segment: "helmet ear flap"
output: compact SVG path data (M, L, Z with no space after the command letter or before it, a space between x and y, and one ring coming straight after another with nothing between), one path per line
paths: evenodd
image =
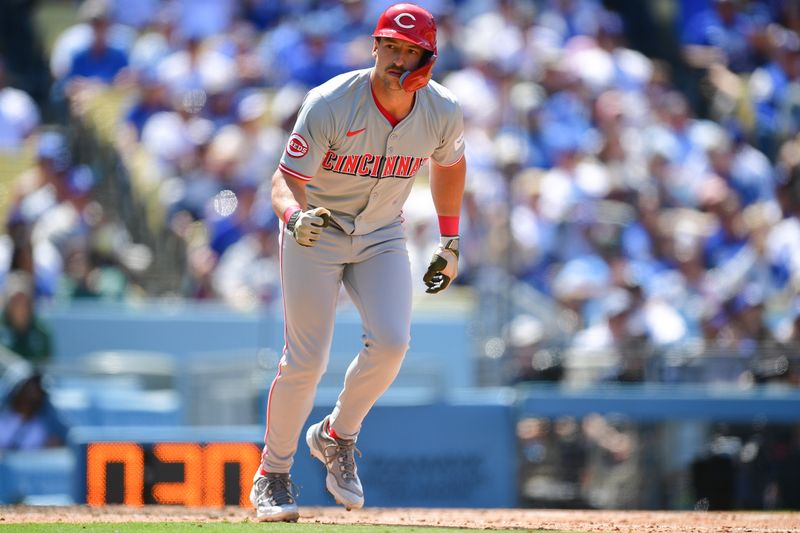
M436 53L430 52L426 61L419 67L413 71L405 72L400 78L401 87L407 92L413 92L424 87L432 77L432 69L437 57Z

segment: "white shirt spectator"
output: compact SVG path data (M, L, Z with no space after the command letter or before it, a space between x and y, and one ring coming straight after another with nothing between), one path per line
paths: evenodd
M170 166L177 165L181 159L192 154L196 145L192 129L193 125L204 125L202 119L183 119L179 113L173 112L161 112L154 115L146 122L142 132L142 144L150 155L155 157L158 163L164 166L160 170L169 172Z
M51 295L55 292L57 283L63 273L63 259L58 249L48 240L33 241L33 259L37 282L37 287L41 287L46 295ZM5 234L0 236L0 285L5 283L4 279L11 267L12 256L14 251L14 244L11 236Z
M209 92L220 92L233 87L236 81L236 67L234 61L217 51L206 50L201 52L195 64L193 64L190 53L186 51L179 51L171 54L162 60L157 67L157 77L174 93L190 90L204 89Z
M273 301L280 296L280 272L275 255L264 249L263 237L259 235L260 231L256 231L246 235L232 245L222 254L217 267L213 274L213 285L216 293L222 296L225 301L240 309L251 309L261 301ZM274 229L276 240L278 230Z
M766 245L766 254L771 264L782 265L788 269L791 282L795 291L800 287L800 219L796 217L790 217L782 220L771 229L768 235Z
M37 106L29 95L21 90L10 87L0 88L0 151L14 151L20 149L24 141L36 128L40 122L40 116Z
M174 51L168 39L164 34L157 32L147 32L140 36L134 44L131 50L129 61L132 68L142 71L150 68L154 68L158 63L170 55Z

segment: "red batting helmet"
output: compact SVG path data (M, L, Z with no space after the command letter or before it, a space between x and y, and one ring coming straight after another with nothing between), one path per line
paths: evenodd
M431 71L437 56L436 37L436 25L433 15L423 8L415 4L401 3L387 8L379 18L372 37L384 37L400 39L421 47L432 53L427 61L414 71L404 73L400 80L402 86L407 92L412 92L425 86L431 77Z

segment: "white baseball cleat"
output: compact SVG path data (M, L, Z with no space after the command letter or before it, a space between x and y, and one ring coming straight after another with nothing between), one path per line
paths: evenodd
M295 487L289 474L271 473L265 475L256 474L249 498L256 509L256 519L261 522L296 522L299 518L299 511L295 499Z
M355 446L355 440L336 439L330 436L328 428L329 424L327 417L320 422L311 426L306 433L306 440L312 456L324 463L327 469L326 484L327 489L334 497L337 503L343 505L347 510L356 509L363 507L364 501L363 489L357 474L357 468L354 457L354 453L361 455Z

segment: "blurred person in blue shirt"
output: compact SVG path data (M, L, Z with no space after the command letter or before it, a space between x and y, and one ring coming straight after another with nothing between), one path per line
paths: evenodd
M309 87L314 87L328 80L337 75L347 71L351 67L344 62L345 57L341 45L335 42L333 38L335 31L330 22L322 13L314 17L307 17L302 24L302 40L298 49L292 51L292 57L286 66L289 79L303 84Z
M774 201L776 181L775 173L769 160L765 154L746 142L743 132L739 129L734 129L731 138L726 132L722 139L708 150L708 156L711 169L715 174L723 178L726 182L736 193L743 207L759 202Z
M705 268L712 269L721 266L734 257L739 250L747 244L748 237L742 223L740 212L741 204L735 192L718 176L710 180L708 184L704 186L702 205L703 210L713 215L716 220L716 226L708 236L704 238L702 246Z
M87 48L79 51L73 56L71 64L66 76L66 80L73 80L77 78L83 78L97 81L107 84L112 84L123 69L128 66L128 60L127 53L111 45L109 41L109 30L111 22L109 18L109 7L101 2L87 4L84 13L90 24L93 31L92 41Z
M236 242L228 247L220 258L212 279L215 292L227 303L239 309L252 309L263 303L274 303L280 296L280 271L278 261L279 248L278 243L279 231L279 220L268 206L262 205L249 213L249 231Z
M64 445L66 438L67 428L60 419L55 409L50 402L48 394L42 383L42 376L27 362L8 352L0 352L0 451L31 450Z
M546 0L539 16L539 24L559 34L562 44L576 35L593 35L596 31L602 8L600 0Z
M214 201L209 203L213 208L207 210L205 218L209 233L209 245L219 258L230 247L255 228L253 213L256 200L257 184L250 182L243 182L233 187L233 190L226 190L216 195ZM234 203L232 212L229 208L221 208L220 204L227 201Z
M171 110L165 85L160 81L152 70L146 70L138 74L138 86L139 94L126 113L123 120L125 125L133 128L133 135L136 142L141 141L141 134L148 119L157 113Z
M679 268L673 252L675 243L674 228L666 227L662 219L661 205L655 196L644 194L636 198L636 216L634 221L623 228L620 235L621 254L630 261L631 267L638 275L642 285L648 291L658 276Z
M174 52L184 44L185 36L179 34L177 27L178 8L173 3L164 3L159 8L146 28L138 34L130 48L129 61L130 66L133 70L138 72L153 71L159 62Z
M374 28L371 21L375 19L367 12L367 0L341 0L337 6L327 11L326 16L338 21L337 25L337 29L332 36L337 42L346 45L357 39L362 40L365 35L369 35ZM437 16L437 23L440 21Z
M740 11L735 0L711 0L711 6L697 13L688 21L681 37L684 44L683 52L685 60L692 66L698 68L707 68L714 64L726 65L731 71L738 73L752 71L755 66L755 61L751 43L756 31L752 19L746 14Z
M730 304L733 322L737 338L738 349L740 353L760 357L770 356L768 348L776 344L776 340L766 321L766 315L767 295L763 287L756 284L748 284L733 298Z
M272 0L242 0L241 5L241 15L242 19L251 24L259 31L263 31L277 24L281 17L286 14L285 7L279 2Z
M754 135L756 144L770 156L776 156L780 143L800 131L800 99L797 95L800 84L800 37L793 31L773 25L768 33L772 45L771 60L754 71L748 82L748 94L755 113L755 126Z

